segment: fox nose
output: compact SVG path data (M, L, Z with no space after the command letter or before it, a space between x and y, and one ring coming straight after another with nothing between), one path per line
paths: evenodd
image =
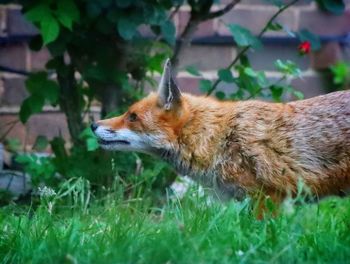
M93 122L90 127L91 127L91 129L93 132L97 129L99 125L97 123Z

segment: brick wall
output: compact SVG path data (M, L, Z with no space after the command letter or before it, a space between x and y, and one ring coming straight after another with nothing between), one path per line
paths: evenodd
M273 62L278 58L285 60L289 59L297 62L303 72L303 79L293 80L292 84L304 93L307 98L329 91L331 87L327 76L319 75L321 71L338 60L349 60L350 54L350 47L345 45L345 40L344 36L350 33L350 0L346 0L348 9L342 16L336 16L324 13L318 10L315 4L307 0L300 0L298 4L281 15L278 20L292 30L306 28L322 36L323 42L322 49L308 56L299 57L296 50L297 42L289 37L284 33L276 32L268 33L264 38L265 46L263 51L248 53L255 70L266 70L267 76L271 78L278 78L278 74L274 70ZM181 60L180 70L186 66L194 65L204 72L204 76L211 78L216 78L216 72L219 68L227 66L234 57L237 51L223 23L237 23L247 27L256 34L277 9L261 0L243 0L234 9L220 18L208 21L200 25L192 45L185 50ZM0 6L0 66L11 68L19 72L28 72L43 69L46 62L50 56L46 49L35 53L28 48L28 37L34 35L37 31L31 24L27 23L21 14L20 7L12 5ZM24 86L25 77L21 74L4 72L0 72L0 136L8 129L7 123L16 118L20 103L27 95ZM48 107L45 112L32 117L25 127L18 123L10 133L8 137L17 137L23 142L31 143L37 135L43 134L51 137L62 134L68 136L63 114L52 108ZM178 80L181 90L198 93L198 79L183 71L179 71ZM184 6L174 18L178 34L184 29L189 16L189 8ZM223 84L220 89L228 90L233 88ZM221 0L222 5L230 0Z

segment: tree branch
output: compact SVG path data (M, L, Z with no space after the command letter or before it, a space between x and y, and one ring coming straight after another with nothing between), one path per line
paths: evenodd
M223 8L219 10L212 12L211 12L204 16L202 21L207 20L209 20L223 15L230 11L233 7L241 1L242 0L233 0L232 2L228 4Z
M217 17L222 15L228 12L237 4L242 0L234 0L221 9L214 12L209 12L205 14L201 14L194 11L193 6L189 20L186 25L184 30L178 40L175 46L173 55L171 60L173 67L175 75L179 64L179 57L185 47L189 46L193 35L197 29L198 25L203 22Z
M173 19L173 18L175 15L179 10L181 6L180 4L175 7L175 8L170 14L168 18L169 20Z
M283 12L288 8L300 0L294 0L280 8L269 20L264 27L260 32L257 37L260 38L262 37L264 33L268 30L270 24ZM229 70L238 62L242 55L244 55L251 47L251 45L249 45L245 47L239 52L231 63L225 69ZM211 95L213 91L217 88L218 84L221 83L221 79L217 79L214 83L211 89L207 92L207 96Z
M188 47L190 43L193 35L197 28L200 22L191 16L185 28L180 37L177 41L175 46L173 55L171 59L171 61L173 69L174 74L178 73L177 72L177 68L179 64L179 59L180 55L183 51L184 47Z

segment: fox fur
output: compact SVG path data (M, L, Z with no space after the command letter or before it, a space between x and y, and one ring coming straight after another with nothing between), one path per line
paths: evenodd
M254 100L246 101L219 101L212 98L181 93L172 77L170 61L167 61L159 87L158 93L153 93L132 105L126 113L121 116L99 121L92 126L102 148L109 150L127 150L143 152L158 156L172 164L179 173L188 175L206 186L214 187L217 193L225 197L243 198L247 194L254 196L261 191L278 203L289 193L296 194L299 180L306 184L314 195L321 197L327 195L341 195L350 189L350 91L335 92L309 99L287 103L273 103Z

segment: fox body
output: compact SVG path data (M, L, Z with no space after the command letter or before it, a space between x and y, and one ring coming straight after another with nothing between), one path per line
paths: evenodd
M121 116L99 121L91 126L99 140L101 147L108 150L126 150L143 152L158 156L172 164L180 174L188 175L206 186L214 187L217 193L225 197L243 198L247 194L254 195L261 191L277 202L284 198L288 193L296 193L298 182L303 181L316 196L335 195L341 194L350 189L350 91L337 92L305 100L287 103L273 103L258 101L218 101L212 98L181 93L172 78L170 62L166 62L158 93L152 93L147 97L131 106L127 112Z

